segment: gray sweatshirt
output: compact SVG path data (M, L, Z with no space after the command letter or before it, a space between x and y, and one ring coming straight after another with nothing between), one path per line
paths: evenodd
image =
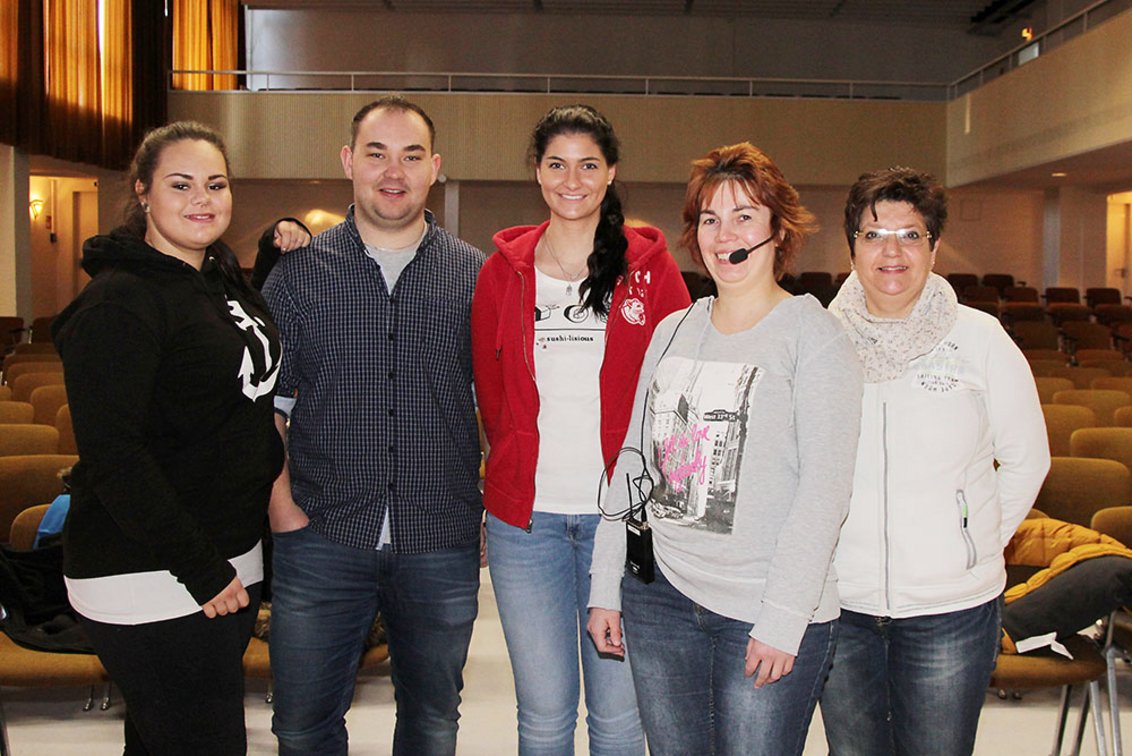
M795 655L807 624L838 618L839 604L831 559L851 493L862 397L862 373L855 351L838 322L810 296L785 299L751 329L731 335L720 334L709 321L713 299L699 299L690 310L670 314L656 329L642 367L626 447L644 450L644 455L622 452L603 504L606 514L623 513L636 499L643 464L654 482L648 506L657 566L679 592L717 614L752 623L751 637ZM622 519L606 519L599 525L591 568L590 606L619 610L626 543Z

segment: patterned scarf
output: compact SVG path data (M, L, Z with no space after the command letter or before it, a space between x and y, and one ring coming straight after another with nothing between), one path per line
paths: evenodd
M890 319L871 314L867 309L864 289L854 270L849 276L828 308L842 323L855 346L864 368L865 382L878 383L900 378L913 360L932 351L953 326L956 320L958 306L956 294L948 282L941 276L931 273L911 313L905 319Z

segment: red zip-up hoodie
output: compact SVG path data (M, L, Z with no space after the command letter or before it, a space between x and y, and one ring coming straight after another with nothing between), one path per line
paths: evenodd
M476 395L489 447L484 486L484 507L499 519L517 527L529 526L535 495L535 477L539 448L538 416L540 403L534 368L535 248L549 222L537 226L520 226L499 231L493 238L498 253L490 255L480 272L472 304L472 344ZM689 305L690 299L678 266L668 252L663 234L653 227L625 227L627 272L615 285L605 333L605 347L600 379L602 457L607 465L613 459L625 439L641 364L654 328L668 314Z

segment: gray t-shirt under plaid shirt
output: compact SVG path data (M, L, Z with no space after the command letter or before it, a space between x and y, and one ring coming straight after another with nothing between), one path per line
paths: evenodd
M478 489L479 445L473 398L469 319L471 298L484 254L437 227L431 213L426 213L428 228L415 256L390 293L378 264L369 256L355 226L352 206L345 221L314 238L310 248L283 256L262 289L280 331L284 354L277 391L282 398L296 395L288 438L289 465L294 499L310 518L312 529L332 541L359 548L377 548L385 511L389 509L393 549L401 553L420 553L451 547L478 538L483 501Z

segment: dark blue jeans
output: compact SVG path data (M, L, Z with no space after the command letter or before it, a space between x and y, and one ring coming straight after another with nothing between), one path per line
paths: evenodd
M997 599L970 609L941 614L899 619L870 616L850 611L842 611L841 631L830 675L821 700L822 716L831 754L835 756L885 756L891 754L926 756L969 756L973 751L979 716L996 659L1000 634L1000 603Z
M647 586L630 575L623 579L622 602L626 646L632 654L632 671L651 756L702 754L757 756L783 756L802 753L812 715L828 670L837 634L837 621L810 625L805 633L792 672L777 681L756 690L752 678L745 676L745 659L751 623L725 617L697 605L674 588L658 568L655 581Z
M479 542L422 554L395 554L390 546L371 551L335 544L306 528L274 535L272 616L270 646L274 688L273 730L279 741L279 754L346 754L349 745L344 719L353 697L357 667L365 638L379 610L386 630L397 709L393 753L417 756L452 755L455 751L463 668L478 607Z

